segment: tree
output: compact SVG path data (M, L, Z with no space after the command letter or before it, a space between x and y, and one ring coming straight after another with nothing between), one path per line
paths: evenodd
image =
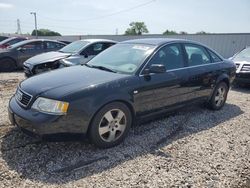
M38 31L37 29L37 35L40 36L61 36L61 34L57 32L49 30L50 29L39 29ZM36 35L36 31L34 30L33 30L31 35L34 36Z
M125 35L142 35L143 33L147 33L149 32L147 28L147 27L144 22L132 22L128 25L130 25L130 29L129 27L125 32Z
M210 34L204 31L200 31L195 34Z
M162 34L165 35L174 35L179 34L175 31L171 30L167 30Z
M188 34L188 33L184 31L180 31L180 33L178 34L184 35Z

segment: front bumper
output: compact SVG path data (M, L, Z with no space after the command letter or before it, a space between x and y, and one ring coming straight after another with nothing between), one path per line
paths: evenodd
M9 103L8 114L9 112L9 119L13 125L17 126L22 129L20 130L26 130L23 132L29 132L33 134L41 136L46 135L60 134L64 133L69 134L86 134L88 127L88 123L83 119L79 117L79 118L72 115L52 115L39 112L35 111L31 109L25 109L23 108L19 105L14 97L12 97Z
M235 81L239 83L243 83L250 84L250 73L245 73L239 72L241 73L236 73Z

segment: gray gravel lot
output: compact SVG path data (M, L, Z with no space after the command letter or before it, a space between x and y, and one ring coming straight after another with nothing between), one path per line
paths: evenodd
M11 126L8 120L7 111L8 100L15 91L16 85L24 78L22 73L0 73L0 187L250 187L250 88L237 88L230 91L227 103L222 110L214 112L200 106L194 106L181 110L174 114L133 128L125 142L116 147L104 150L100 150L85 142L45 142L26 136L16 128Z

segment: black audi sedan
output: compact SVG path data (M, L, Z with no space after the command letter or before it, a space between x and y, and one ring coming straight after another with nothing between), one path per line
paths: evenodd
M65 46L65 44L64 43L53 40L41 39L30 39L32 40L27 40L20 42L14 44L5 49L0 50L0 72L4 72L9 71L9 72L13 71L17 69L23 68L23 62L27 60L27 59L31 57L45 52L54 51L58 50Z
M233 62L226 60L209 48L198 43L184 40L170 39L138 39L118 43L99 54L85 65L56 70L29 78L20 83L15 94L9 102L9 118L12 123L26 132L42 136L63 133L75 133L86 134L92 143L101 148L111 147L120 143L126 136L133 122L173 110L195 102L205 102L212 110L219 110L225 104L230 85L235 77L236 68Z

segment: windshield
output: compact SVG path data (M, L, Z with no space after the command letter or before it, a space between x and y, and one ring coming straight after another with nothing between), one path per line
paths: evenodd
M16 48L21 46L25 44L30 42L30 40L25 40L14 44L10 46L7 47L9 48Z
M90 61L87 64L94 67L99 66L105 67L114 71L117 72L128 74L132 74L136 72L147 56L151 54L155 47L155 46L151 45L139 44L118 44L109 48L98 55Z
M238 61L250 60L250 47L248 48L246 48L237 54L233 59L233 60Z
M76 53L78 52L84 47L88 44L90 43L86 41L78 40L80 41L76 41L71 43L67 45L61 49L60 48L60 52L69 53Z
M0 42L0 45L4 44L14 39L12 38L8 38Z

